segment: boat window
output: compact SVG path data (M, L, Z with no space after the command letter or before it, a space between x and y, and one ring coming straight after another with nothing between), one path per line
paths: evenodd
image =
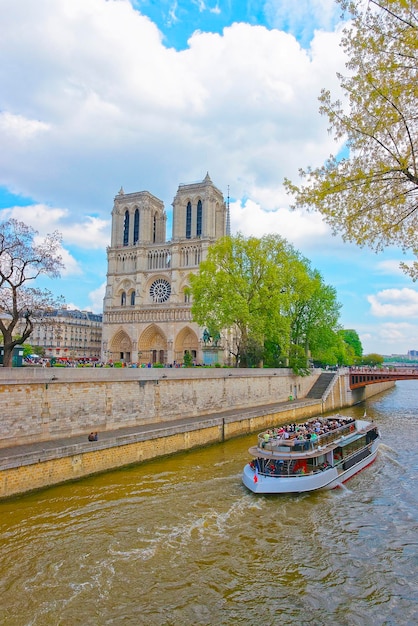
M314 457L311 461L312 464L316 466L322 465L326 460L326 456L325 454L317 457Z
M341 446L344 450L344 457L364 447L365 446L365 442L366 436L364 435L353 440L351 439L346 442L341 442Z

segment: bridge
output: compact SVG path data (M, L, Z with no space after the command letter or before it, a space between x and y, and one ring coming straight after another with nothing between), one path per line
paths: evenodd
M405 380L418 379L418 367L414 368L391 368L381 370L377 370L361 367L357 368L350 368L349 375L349 383L350 389L354 389L377 383L400 380Z

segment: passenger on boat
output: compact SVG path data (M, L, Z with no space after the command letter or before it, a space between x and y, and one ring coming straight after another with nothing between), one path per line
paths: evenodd
M269 442L270 436L269 432L266 432L264 435L264 442L263 440L262 444L263 449L268 442Z
M284 428L280 428L277 434L278 439L289 439L290 435L288 431Z

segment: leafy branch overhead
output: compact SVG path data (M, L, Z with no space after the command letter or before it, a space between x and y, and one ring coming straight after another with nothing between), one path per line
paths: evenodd
M347 157L331 156L322 167L300 170L303 184L297 185L286 179L286 190L295 197L293 208L315 209L322 213L334 233L341 232L344 239L362 246L367 245L378 251L391 244L396 245L418 257L418 11L416 0L359 0L353 1L337 0L343 9L350 12L353 19L345 29L342 45L348 57L347 76L339 75L340 84L346 96L346 102L333 101L330 93L324 90L320 95L321 113L328 116L331 131L336 139L346 141ZM413 267L403 267L414 279L418 279L418 261Z

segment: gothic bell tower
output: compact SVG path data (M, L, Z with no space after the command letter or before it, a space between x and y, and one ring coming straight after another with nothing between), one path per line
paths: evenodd
M163 243L166 239L166 216L163 202L147 191L125 194L122 187L118 194L115 198L112 213L112 222L111 247L125 247L136 246L140 243Z
M202 182L179 185L177 193L172 204L173 208L173 242L184 240L194 240L198 239L214 241L227 234L227 210L222 193L213 183L208 173Z

